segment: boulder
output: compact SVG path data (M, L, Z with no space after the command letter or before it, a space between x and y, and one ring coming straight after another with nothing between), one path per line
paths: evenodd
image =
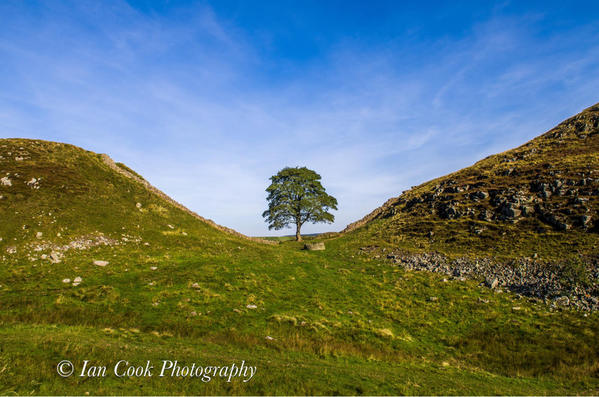
M486 191L476 191L478 192L471 193L471 198L480 199L486 199L490 196L489 195Z
M592 219L592 217L588 215L582 215L579 220L580 222L583 227L587 227L589 223Z
M304 245L304 249L307 250L311 251L314 250L325 250L325 246L324 242L318 242L314 243L307 243Z
M509 203L507 203L502 206L500 210L502 215L508 218L516 218L520 216L522 211L516 208L515 208L513 204Z
M521 207L522 215L526 216L530 216L534 214L534 208L530 206L523 206Z

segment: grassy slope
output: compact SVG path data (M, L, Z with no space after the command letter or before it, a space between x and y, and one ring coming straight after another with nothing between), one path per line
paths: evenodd
M211 245L216 241L241 239L223 233L182 211L151 192L142 185L110 169L103 161L100 155L69 145L44 141L13 139L1 139L0 144L0 176L10 179L10 186L0 184L0 210L4 219L0 226L0 251L3 255L8 247L24 247L28 244L40 245L45 242L56 244L66 244L76 238L86 237L93 239L101 235L120 242L138 240L137 245L149 244L170 245L169 236L188 232L188 238L181 244L188 245ZM33 177L38 181L31 186L27 184ZM38 232L42 233L42 238L35 238Z
M595 255L599 253L597 234L599 227L599 103L569 119L537 138L515 149L485 158L472 166L414 187L373 212L362 221L348 227L347 231L354 231L346 240L368 245L373 243L403 248L408 251L428 251L437 250L450 255L468 256L479 255L510 258L516 256L530 256L536 253L547 259L559 259L580 254ZM527 216L522 215L514 219L501 219L501 203L515 201L514 208L528 207L534 212ZM564 185L545 198L532 186L536 183L545 183L550 187L555 180L563 181ZM453 202L453 207L463 215L456 219L447 219L440 215L439 208ZM569 225L569 230L561 231L543 217L541 213L552 214ZM480 191L490 194L488 198L473 200L470 195ZM578 219L586 214L592 219L584 229ZM494 219L482 220L480 214L487 210ZM466 187L462 192L450 191L456 187ZM587 201L582 204L575 201L577 197ZM493 203L494 194L498 200Z
M41 153L31 171L23 159L11 173L18 173L22 184L31 177L43 176L40 190L11 192L0 208L12 223L3 223L2 231L19 250L1 259L0 274L0 394L176 394L402 394L596 394L599 390L599 319L596 313L587 317L571 312L547 312L545 307L509 295L477 287L473 282L443 281L439 275L407 272L377 260L356 255L345 239L329 240L326 252L301 251L298 243L286 242L278 246L262 245L220 232L164 205L168 212L149 210L150 204L164 206L120 176L105 170L95 154L66 146L55 147L52 154L70 166L62 168ZM57 361L70 358L77 366L85 359L109 366L121 358L136 363L166 358L216 365L244 359L259 368L256 377L247 384L215 381L205 384L196 379L101 379L61 378L54 372ZM99 231L115 239L124 232L141 237L142 241L66 252L61 263L28 259L32 254L22 249L27 242L39 243L34 232L42 230L44 239L56 232L65 241ZM41 209L55 213L56 223L39 216ZM84 279L78 287L61 281L77 277ZM93 266L93 259L109 260L107 267ZM134 207L140 201L147 213Z

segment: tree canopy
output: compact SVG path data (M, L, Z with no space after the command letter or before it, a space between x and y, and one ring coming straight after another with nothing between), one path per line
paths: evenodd
M279 230L292 224L296 224L296 240L301 242L301 226L307 222L312 223L333 223L334 215L327 211L331 209L337 210L337 200L326 192L320 181L321 177L318 173L305 167L286 167L270 178L271 184L266 190L267 194L268 208L262 215L271 229Z

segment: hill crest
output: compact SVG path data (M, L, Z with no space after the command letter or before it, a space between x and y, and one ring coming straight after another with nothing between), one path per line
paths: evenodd
M568 230L573 227L592 230L598 206L599 184L599 104L595 104L536 138L516 148L487 157L466 168L424 183L387 200L384 204L361 219L348 225L341 233L347 233L364 226L377 219L413 214L420 210L419 215L448 220L464 218L489 222L494 221L516 222L525 217L536 216L541 222L558 230ZM490 202L488 206L482 205L486 200Z

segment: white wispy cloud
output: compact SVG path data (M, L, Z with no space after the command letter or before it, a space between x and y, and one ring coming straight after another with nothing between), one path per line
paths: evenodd
M457 39L443 38L406 52L391 41L371 50L345 40L320 59L307 63L284 78L269 82L263 68L269 62L233 22L221 20L211 8L198 4L180 10L175 23L153 14L143 14L123 2L75 4L50 3L38 17L22 15L5 5L1 10L14 15L14 20L0 29L0 120L0 136L17 136L64 141L108 154L132 167L171 196L202 215L247 234L260 235L270 234L260 215L266 206L265 191L270 176L285 166L306 165L322 174L324 186L340 201L335 225L306 226L306 232L338 230L407 188L468 165L493 152L505 150L538 135L557 121L597 101L599 75L591 73L599 67L599 45L589 38L582 47L568 47L580 34L597 39L597 29L588 26L539 41L533 25L542 21L542 15L526 15L516 18L494 17L473 27L470 33Z

